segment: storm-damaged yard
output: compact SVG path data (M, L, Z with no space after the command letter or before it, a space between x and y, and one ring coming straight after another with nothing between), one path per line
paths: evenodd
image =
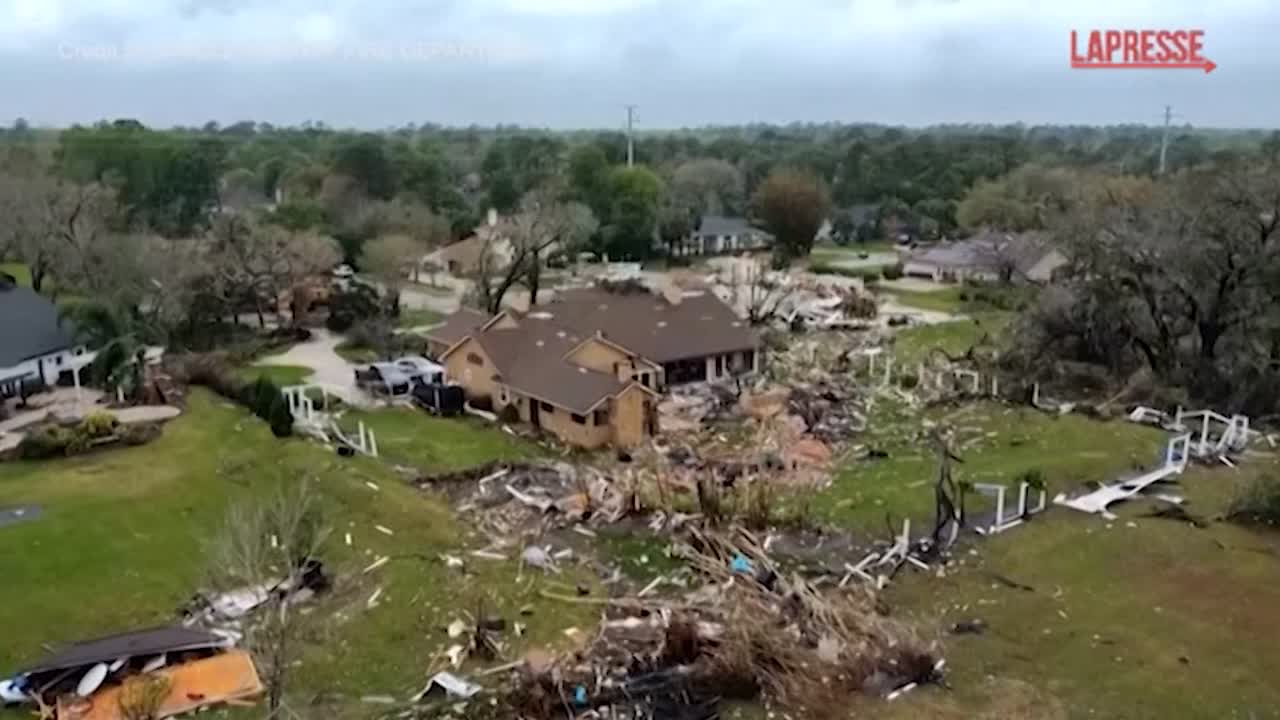
M201 388L190 391L185 412L152 444L62 460L0 464L5 542L31 550L0 557L0 599L9 618L0 664L18 680L7 687L75 718L77 695L113 718L122 695L151 695L157 717L212 704L229 717L458 718L970 717L1268 717L1280 703L1274 682L1280 658L1269 639L1269 612L1280 599L1280 540L1248 513L1245 490L1277 470L1273 435L1254 420L1167 405L1149 388L1045 382L1007 363L1003 320L979 315L934 325L795 321L791 313L771 323L760 372L724 382L676 387L655 404L658 432L638 446L585 452L505 420L435 418L409 406L341 410L340 422L376 433L378 452L338 454L315 438L275 440L264 423ZM69 643L168 626L154 645L70 656ZM805 312L849 311L863 290L818 290ZM212 661L237 676L219 686L198 670ZM189 687L208 702L183 702L173 687ZM167 677L163 698L148 678Z

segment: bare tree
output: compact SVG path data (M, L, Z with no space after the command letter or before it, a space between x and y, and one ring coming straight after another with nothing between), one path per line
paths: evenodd
M302 642L319 613L304 613L295 607L296 591L304 587L322 555L331 532L308 482L282 490L269 500L237 505L230 509L222 532L208 545L209 581L214 592L227 592L247 588L269 588L263 603L243 622L244 645L255 657L268 690L268 718L279 718L286 710L285 699L290 673L300 654Z
M536 305L541 287L542 274L548 259L552 253L573 248L592 234L597 227L593 214L583 205L561 203L551 188L543 188L529 193L522 199L519 211L499 224L499 231L512 245L517 274L530 292L530 305Z
M418 283L423 265L423 257L432 250L442 246L450 239L451 229L447 219L434 213L427 206L397 198L383 205L381 210L383 231L392 234L401 235L410 239L413 243L417 256L412 264L413 280Z
M752 260L733 267L745 270L740 274L735 270L731 285L735 308L745 311L748 321L753 325L762 325L772 321L796 294L796 288L782 278L774 277L758 262Z
M421 256L419 245L410 236L399 234L381 236L365 244L361 254L360 263L361 267L377 279L381 285L385 300L384 307L389 310L398 309L400 296L407 276L407 271L418 266Z

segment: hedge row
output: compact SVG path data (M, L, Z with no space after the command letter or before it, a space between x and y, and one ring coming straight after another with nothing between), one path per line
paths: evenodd
M237 376L225 361L215 356L201 356L189 356L183 359L177 375L181 376L187 384L204 386L223 397L243 405L269 424L273 433L278 437L292 436L294 420L282 391L272 380L261 376L254 382L246 381Z

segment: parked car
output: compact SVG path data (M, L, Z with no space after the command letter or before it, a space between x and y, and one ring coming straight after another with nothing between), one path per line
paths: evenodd
M420 356L407 356L396 360L395 364L400 371L414 381L420 381L427 384L445 384L445 368L440 365Z
M357 386L370 392L394 396L405 395L411 393L413 382L395 363L380 362L372 364L363 370L355 369L355 378Z
M466 401L465 394L461 386L455 385L432 384L420 382L415 382L412 393L415 400L419 405L432 414L447 417L451 417L462 413Z

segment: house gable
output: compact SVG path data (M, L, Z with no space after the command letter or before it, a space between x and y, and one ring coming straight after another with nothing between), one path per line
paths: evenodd
M497 382L501 376L495 364L483 347L473 336L469 336L456 343L440 357L446 369L447 376L463 386L469 398L494 397Z

